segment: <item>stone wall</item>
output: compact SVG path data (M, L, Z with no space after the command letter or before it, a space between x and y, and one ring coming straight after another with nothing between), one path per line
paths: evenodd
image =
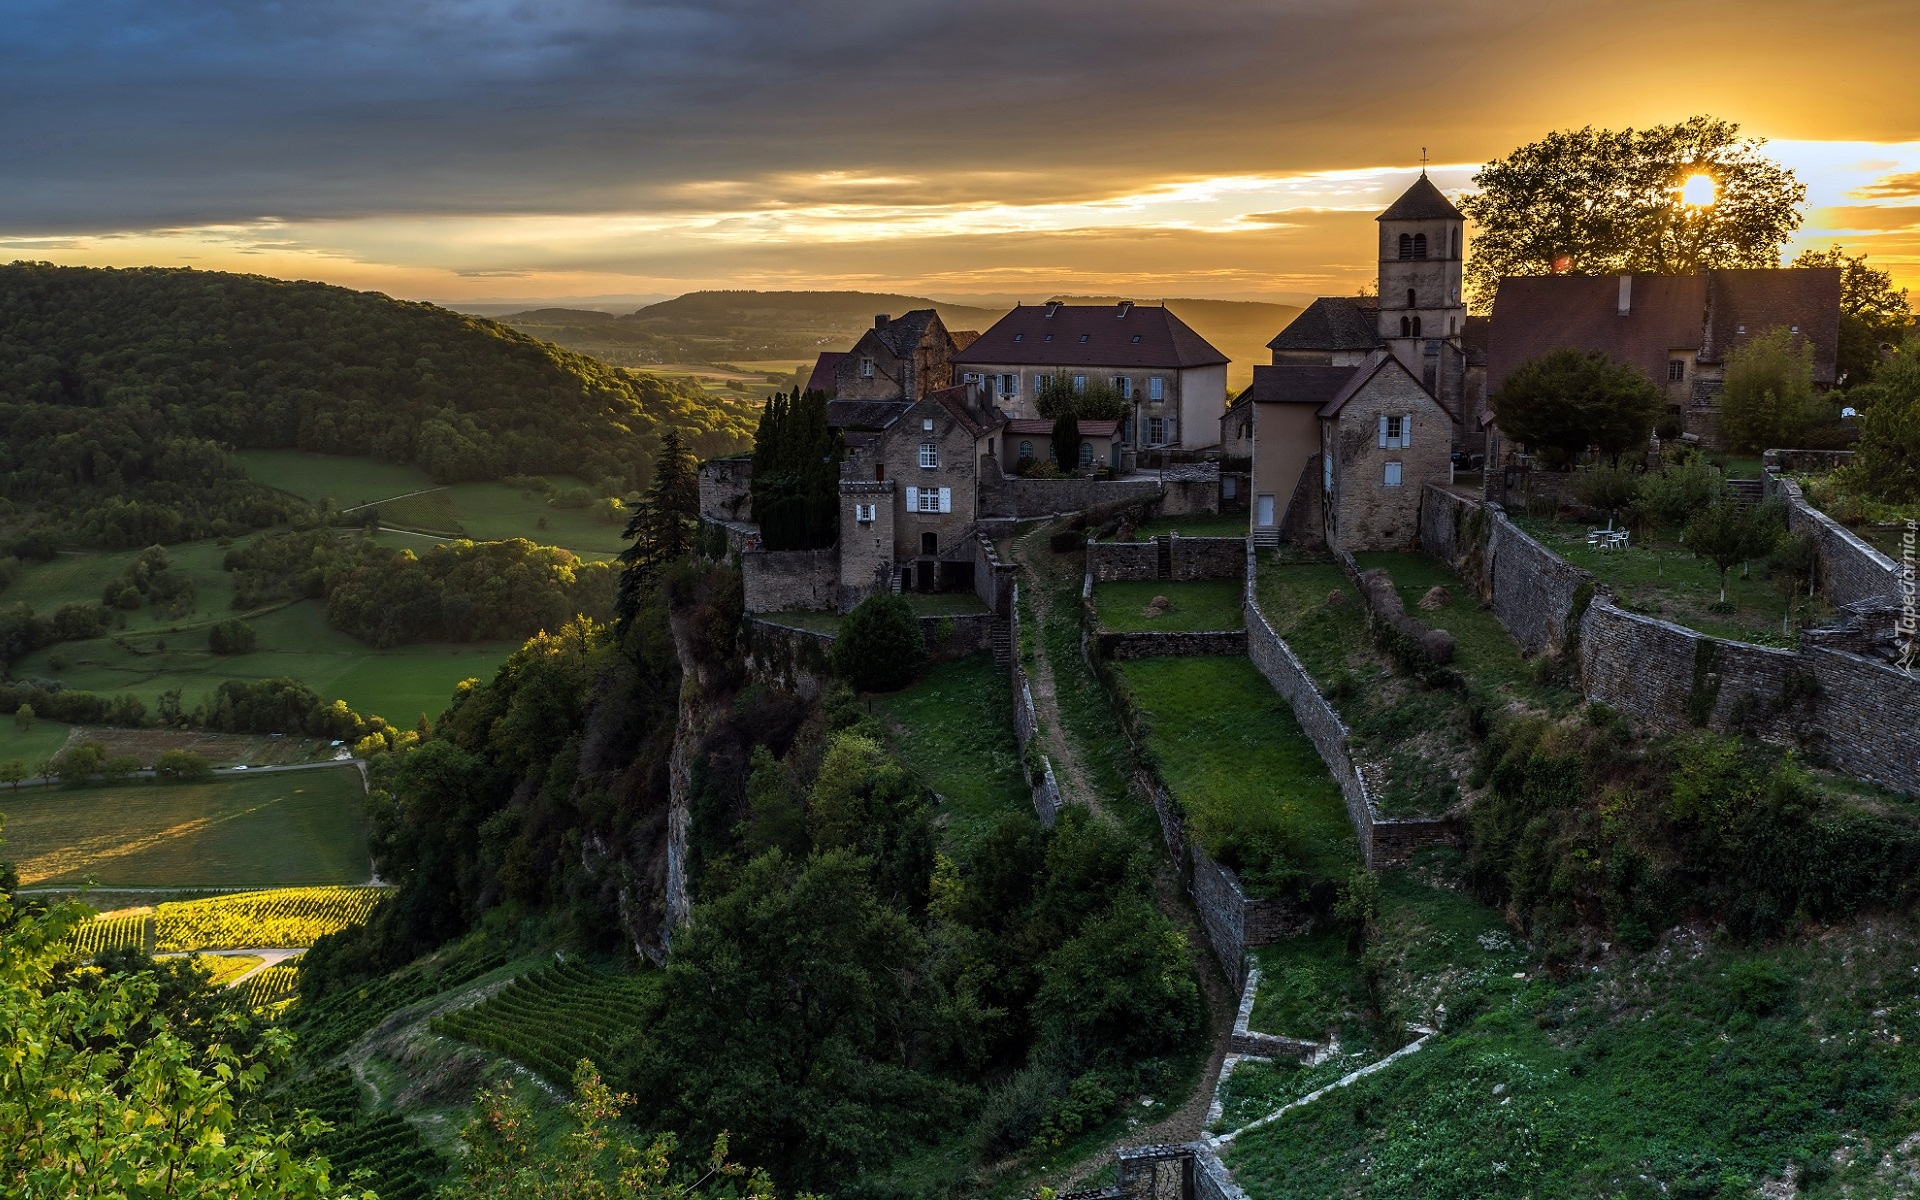
M700 512L705 519L723 522L744 521L750 518L750 486L752 474L752 458L748 455L708 460L700 465L698 472Z
M1825 733L1823 749L1836 769L1898 789L1920 793L1920 677L1864 657L1824 647L1804 647L1799 661L1813 676L1821 730Z
M839 566L837 546L814 550L782 551L757 551L741 555L745 612L751 613L796 610L834 611L838 608Z
M1313 915L1290 897L1258 898L1247 897L1234 871L1208 857L1197 844L1190 846L1191 875L1190 892L1204 930L1225 973L1236 989L1243 985L1248 964L1247 950L1312 931Z
M959 614L948 616L922 616L918 618L926 642L929 660L935 662L948 661L991 649L991 634L998 617L990 614Z
M1048 757L1036 747L1032 754L1028 753L1028 743L1040 733L1037 713L1020 655L1020 635L1016 585L1011 601L1012 694L1014 705L1014 728L1024 770L1028 777L1033 806L1043 826L1051 828L1062 805L1062 798ZM1040 765L1037 773L1031 764L1036 762Z
M829 657L834 639L832 635L791 626L763 617L750 617L746 624L746 665L749 675L759 682L812 699L820 694L830 676Z
M1421 512L1421 541L1424 549L1449 563L1468 585L1478 591L1526 654L1556 653L1564 647L1581 595L1591 595L1595 582L1590 574L1559 557L1514 525L1496 505L1490 508L1433 484L1426 489Z
M1112 661L1122 661L1151 657L1236 656L1246 653L1246 636L1244 630L1201 632L1163 631L1143 632L1120 632L1101 630L1094 633L1094 643L1100 656Z
M1768 496L1781 498L1786 506L1789 531L1795 535L1812 535L1817 550L1819 587L1835 606L1864 601L1894 601L1899 594L1900 565L1807 501L1798 483L1777 473L1770 457L1763 475Z
M1157 541L1137 542L1099 542L1089 539L1085 547L1086 564L1085 571L1096 582L1151 580L1158 577L1159 547Z
M1177 581L1227 579L1243 577L1246 567L1246 540L1241 538L1221 537L1187 537L1171 534L1140 542L1099 542L1089 539L1086 546L1086 572L1097 582L1149 580L1159 577L1161 544L1166 542L1171 579Z
M1151 479L1099 480L1078 478L1062 479L1029 479L1009 476L982 488L981 515L997 517L1032 518L1075 512L1101 504L1117 501L1148 498L1161 493L1161 483Z
M985 532L976 529L974 563L974 589L977 596L999 617L1007 618L1012 612L1015 567L1001 560L992 542Z
M1172 579L1181 581L1243 578L1246 570L1246 539L1227 537L1185 537L1176 535L1171 538L1170 553Z

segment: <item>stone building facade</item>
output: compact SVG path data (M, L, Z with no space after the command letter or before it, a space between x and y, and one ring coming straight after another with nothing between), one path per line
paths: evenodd
M871 401L916 400L930 392L953 384L952 357L958 346L934 309L921 309L893 318L886 314L876 315L874 327L866 331L849 351L832 358L833 398L843 401ZM826 354L818 368L826 368Z
M1451 449L1448 414L1396 356L1382 350L1356 371L1347 386L1319 410L1321 443L1323 523L1327 545L1345 551L1401 548L1418 543L1420 500L1426 484L1447 479Z

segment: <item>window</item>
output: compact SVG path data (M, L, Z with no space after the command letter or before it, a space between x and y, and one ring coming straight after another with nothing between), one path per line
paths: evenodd
M1461 231L1457 228L1452 230L1450 239L1451 247L1450 257L1457 260L1460 256L1460 241Z
M863 378L872 378L874 374L874 361L870 358L863 358L861 361L861 373Z
M1411 419L1410 415L1381 415L1378 419L1377 444L1381 449L1404 449L1410 447Z
M1668 361L1668 381L1673 382L1682 382L1686 379L1685 362L1682 358Z
M1412 257L1416 259L1424 259L1428 257L1428 242L1425 233L1415 234L1413 240Z
M1141 340L1141 335L1136 334L1131 336L1131 342L1138 344Z
M1402 337L1406 337L1411 336L1412 331L1410 318L1403 316L1400 319L1400 333Z
M943 513L951 511L951 492L950 488L911 487L907 489L907 507L909 511L924 513Z
M937 533L930 531L921 533L921 555L930 557L938 555L938 540Z
M1073 376L1073 386L1076 391L1084 391L1086 386L1086 377L1083 373Z
M1418 307L1416 293L1416 289L1410 288L1407 291L1406 308L1413 309Z
M872 524L876 518L876 506L872 504L856 504L855 509L856 522L864 524Z
M1130 376L1116 376L1112 381L1122 399L1131 399L1133 395Z
M1044 336L1044 341L1049 343L1054 340L1054 334L1049 333Z
M1385 486L1392 487L1398 487L1402 485L1402 463L1397 461L1390 461L1385 464L1384 481Z
M1018 452L1018 458L1023 459L1035 459L1034 445L1031 440L1023 440L1019 443Z
M1020 378L1018 374L1009 373L1000 376L1001 390L1002 394L1008 396L1017 396L1019 392Z
M1403 260L1412 258L1412 240L1410 235L1402 233L1398 241L1398 257Z
M1404 426L1404 416L1388 416L1387 421L1387 436L1389 446L1399 446Z
M1079 450L1079 464L1082 469L1086 469L1092 466L1094 458L1094 447L1090 441L1082 441Z
M932 432L934 424L932 418L923 418L922 427L925 432Z
M1079 342L1085 343L1089 340L1090 334L1084 333L1079 336Z
M1166 427L1168 423L1165 418L1151 417L1148 420L1148 445L1163 445L1166 440Z
M1013 338L1016 342L1024 340L1024 333L1016 333Z
M1411 333L1413 337L1417 338L1422 336L1422 318L1418 315L1412 316L1411 327Z
M1160 401L1164 399L1164 381L1162 377L1154 376L1149 379L1148 398L1152 401Z
M927 442L921 444L919 448L919 466L928 469L937 468L939 464L938 457L938 447L936 443Z

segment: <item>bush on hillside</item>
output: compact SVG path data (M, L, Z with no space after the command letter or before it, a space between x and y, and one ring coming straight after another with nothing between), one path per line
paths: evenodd
M919 622L906 598L892 593L878 593L861 602L843 620L831 654L833 670L860 691L895 691L915 680L926 659L926 648Z
M215 623L209 630L208 639L209 650L216 655L239 655L253 653L257 645L256 631L250 624L236 617Z

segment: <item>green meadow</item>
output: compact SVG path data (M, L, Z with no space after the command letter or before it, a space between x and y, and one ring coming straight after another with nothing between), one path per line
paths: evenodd
M18 865L22 885L91 882L120 886L263 886L362 883L369 879L364 791L358 770L347 767L265 772L187 785L143 781L95 787L35 787L0 794L0 812L5 814L6 856Z

